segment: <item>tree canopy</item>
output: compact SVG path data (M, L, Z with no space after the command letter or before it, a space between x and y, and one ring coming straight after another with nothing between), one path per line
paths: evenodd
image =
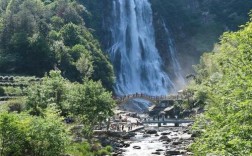
M240 31L234 32L228 32L223 35L220 43L215 49L214 53L209 53L202 56L201 63L197 67L198 88L203 87L205 88L206 98L205 97L206 110L204 117L199 120L195 127L199 126L199 129L203 128L203 133L196 141L192 147L196 154L197 155L215 154L220 155L252 155L252 141L251 134L252 130L251 125L252 125L251 114L252 109L251 104L252 104L251 97L252 79L251 75L252 63L251 65L252 57L252 21L250 20L246 25L242 26Z
M92 35L89 30L85 27L84 19L82 17L86 11L84 6L72 0L57 0L53 1L33 0L23 0L19 1L7 0L0 1L0 69L2 73L28 74L29 75L43 76L45 72L58 67L66 77L72 81L81 81L85 75L83 75L83 66L79 64L87 62L88 66L92 67L88 75L90 78L96 81L100 80L105 87L111 90L114 82L114 75L112 66L105 55L102 51L98 42Z

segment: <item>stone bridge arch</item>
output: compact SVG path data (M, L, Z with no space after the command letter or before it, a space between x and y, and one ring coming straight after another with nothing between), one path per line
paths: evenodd
M131 100L136 99L141 99L146 100L153 103L153 104L157 104L161 101L166 100L173 100L178 99L178 96L176 95L160 96L151 96L144 94L139 94L135 93L137 94L132 94L119 97L116 98L117 104L120 104L118 105L124 104Z

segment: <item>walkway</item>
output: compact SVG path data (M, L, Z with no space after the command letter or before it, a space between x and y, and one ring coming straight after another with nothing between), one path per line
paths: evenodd
M137 94L131 94L118 97L114 97L114 98L117 102L118 103L124 103L132 99L138 98L145 99L154 103L158 101L169 100L180 100L185 99L188 97L184 95L175 95L159 96L152 96L140 93L135 93Z
M187 119L158 119L160 120L146 119L148 120L143 120L142 123L145 124L158 124L158 127L161 127L161 124L165 125L166 124L173 123L176 127L180 125L178 124L189 123L193 123L194 121L195 120Z

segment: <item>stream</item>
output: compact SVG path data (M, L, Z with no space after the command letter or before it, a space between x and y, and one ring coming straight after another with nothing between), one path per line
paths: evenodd
M183 125L182 127L173 127L170 125L166 127L159 127L150 126L139 132L136 132L136 135L129 140L130 144L130 146L126 148L122 148L124 152L121 154L124 156L143 156L164 155L192 155L187 149L188 145L192 143L193 139L189 133L189 129L187 125ZM147 134L151 132L152 132L152 130L154 134ZM156 135L155 131L157 131Z
M133 132L127 132L127 128L125 132L119 131L111 130L111 134L99 138L104 145L111 145L115 150L112 156L153 156L157 155L166 156L174 155L185 156L194 155L188 150L188 146L193 142L195 136L191 132L191 124L186 124L182 124L181 123L179 127L175 127L174 124L167 124L160 127L156 124L141 124L137 126L133 126ZM139 100L135 100L137 101L132 101L117 108L115 112L114 120L118 120L119 116L122 120L126 119L127 123L137 123L137 121L141 121L149 117L148 109L152 104L145 101Z

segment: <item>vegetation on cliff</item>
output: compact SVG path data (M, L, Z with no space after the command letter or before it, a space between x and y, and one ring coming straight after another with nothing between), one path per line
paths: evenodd
M64 76L73 81L81 81L85 73L91 70L95 71L89 76L94 80L100 80L105 87L111 90L114 80L114 75L112 66L102 51L98 42L84 25L84 21L82 15L86 12L85 7L75 1L65 0L46 1L40 0L23 0L19 1L7 0L0 1L0 59L0 67L1 73L12 74L25 74L30 75L43 76L45 72L58 67L62 72ZM84 66L90 66L86 70Z
M216 45L215 50L211 53L205 53L201 58L201 63L195 67L197 72L196 81L193 85L196 92L201 92L204 97L201 101L205 106L206 111L203 116L198 119L198 123L195 124L196 128L203 132L201 135L192 146L192 148L196 155L205 155L209 153L220 155L252 155L252 146L251 135L252 129L251 110L251 87L252 81L251 72L252 66L251 62L252 58L252 20L245 25L237 32L227 32L222 35L220 44Z

